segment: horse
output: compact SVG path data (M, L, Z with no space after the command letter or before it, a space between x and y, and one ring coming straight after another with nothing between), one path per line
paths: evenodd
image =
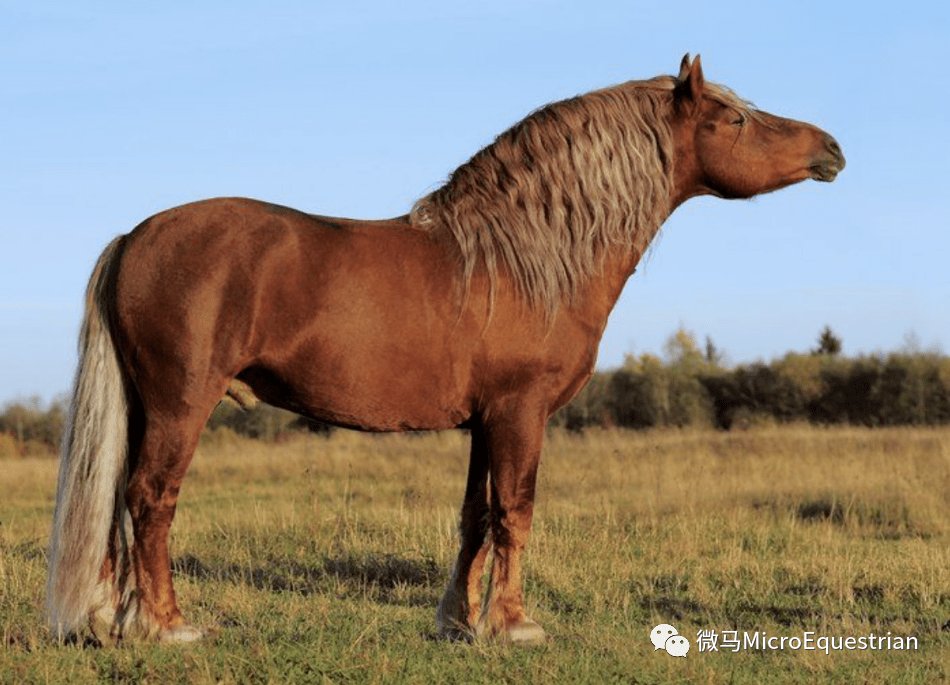
M458 555L435 617L440 634L453 639L495 639L531 644L546 640L545 632L524 610L521 560L528 539L546 422L590 379L608 315L662 222L691 197L747 198L809 179L831 182L846 164L836 139L815 126L760 111L726 87L705 81L700 59L684 56L677 75L632 81L547 105L501 134L401 217L369 221L320 216L249 199L219 197L162 211L111 242L96 263L86 292L76 377L61 461L49 554L47 613L51 630L61 638L87 629L106 645L131 638L178 642L200 639L205 632L186 622L175 598L167 542L180 489L203 427L216 404L228 395L246 407L260 400L327 423L365 431L470 430L469 468L460 517ZM485 599L481 580L490 549L493 553Z

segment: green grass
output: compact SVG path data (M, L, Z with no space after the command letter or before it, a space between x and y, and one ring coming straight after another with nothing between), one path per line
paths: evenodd
M41 622L45 554L55 486L55 460L33 458L0 462L0 683L172 683L403 682L412 683L939 682L950 678L950 547L950 431L943 429L832 429L775 427L735 433L691 432L551 434L545 450L533 531L526 558L526 604L551 637L543 647L522 649L503 644L454 644L437 639L433 618L457 545L455 528L467 464L467 439L460 432L421 436L370 436L344 432L271 445L240 439L223 431L205 437L186 480L171 540L179 602L190 621L213 630L209 640L189 647L129 643L116 649L54 643ZM699 652L696 633L703 629L744 631L799 637L807 630L831 637L878 635L915 636L920 643L917 651L775 651ZM693 645L686 659L654 651L648 634L657 623L672 623Z

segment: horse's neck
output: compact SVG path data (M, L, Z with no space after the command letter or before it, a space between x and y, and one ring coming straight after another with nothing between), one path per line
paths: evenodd
M600 274L592 278L580 291L574 310L575 316L579 315L591 325L603 327L620 296L626 283L636 270L638 264L649 246L649 241L641 245L616 250L605 258Z
M651 244L663 223L669 215L667 214L652 232L645 241L631 241L630 246L625 249L620 249L606 258L603 269L603 283L604 295L609 302L610 310L614 306L628 280L634 273L638 265Z

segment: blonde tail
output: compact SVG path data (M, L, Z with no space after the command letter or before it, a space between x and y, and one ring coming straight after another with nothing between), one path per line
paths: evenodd
M123 238L119 236L106 248L95 267L86 292L85 311L80 340L80 358L63 446L58 481L58 491L50 543L47 588L47 615L52 630L60 637L79 629L97 613L114 625L118 606L129 599L130 588L116 589L116 576L135 577L128 569L128 517L125 511L124 492L127 476L128 404L125 383L110 329L108 306L112 274ZM109 533L116 522L115 554L117 567L105 578L102 573L104 562L109 552ZM120 617L120 623L132 617Z

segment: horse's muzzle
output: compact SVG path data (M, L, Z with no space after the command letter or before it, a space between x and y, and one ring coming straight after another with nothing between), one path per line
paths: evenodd
M840 146L832 136L825 134L824 143L824 149L819 157L816 161L810 168L812 174L812 178L819 181L828 182L833 181L846 165L846 161Z

